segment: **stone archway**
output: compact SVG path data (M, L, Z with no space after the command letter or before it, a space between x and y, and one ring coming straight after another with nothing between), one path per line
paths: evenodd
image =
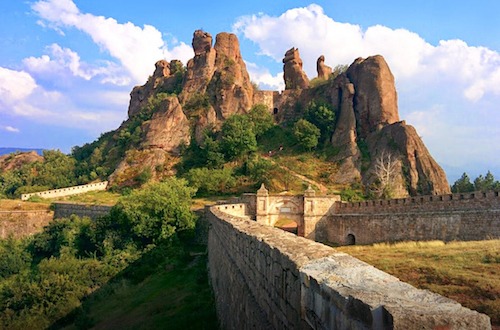
M292 221L296 223L298 228L303 227L303 204L297 196L273 196L271 199L268 211L269 225L274 226L281 219L287 219Z
M355 245L356 243L356 239L355 235L350 233L350 234L347 235L345 241L346 245Z

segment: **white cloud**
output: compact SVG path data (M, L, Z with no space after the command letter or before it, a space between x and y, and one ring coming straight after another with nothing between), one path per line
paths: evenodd
M113 57L119 60L125 69L129 72L136 83L143 83L154 70L154 63L161 58L173 59L173 55L185 63L193 54L192 48L182 42L170 51L163 39L161 32L151 25L145 25L141 28L130 22L122 24L111 18L82 13L71 0L44 0L33 3L32 8L41 18L43 24L55 29L62 31L63 28L74 27L89 35L96 44Z
M69 75L86 80L90 80L97 77L101 83L108 83L120 86L130 85L130 77L122 72L122 70L118 65L105 60L101 66L93 66L81 60L79 54L70 49L63 47L57 44L53 44L45 48L50 55L45 54L40 57L34 57L24 58L23 63L29 72L48 78L58 76L64 76Z
M14 101L21 100L29 96L37 86L35 81L27 72L11 70L6 68L0 67L0 102L10 103Z
M421 81L455 82L461 89L461 96L469 100L477 101L486 93L500 94L500 54L484 47L472 47L459 40L442 41L436 46L431 45L417 34L404 29L392 29L379 25L369 27L364 31L357 25L336 22L325 14L320 6L313 4L307 7L291 9L276 17L261 14L239 18L233 27L236 32L258 44L261 54L269 56L280 62L286 50L294 46L299 48L304 64L304 69L310 78L316 77L316 60L321 55L325 55L327 64L334 66L338 64L350 64L355 58L379 54L384 56L399 84L413 83L416 76Z
M260 67L257 64L249 62L245 62L248 72L251 77L253 82L257 83L261 89L270 90L284 90L285 87L282 73L278 73L274 76L270 73L268 69Z
M19 129L11 126L0 126L0 130L1 129L8 132L13 133L19 133L20 131Z

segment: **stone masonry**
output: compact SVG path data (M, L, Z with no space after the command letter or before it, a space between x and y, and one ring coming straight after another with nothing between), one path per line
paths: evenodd
M215 295L218 316L222 329L461 329L491 329L489 317L463 307L454 301L424 290L420 290L400 281L396 278L350 256L308 239L251 220L243 203L207 207L206 212L210 226L208 243L210 276Z

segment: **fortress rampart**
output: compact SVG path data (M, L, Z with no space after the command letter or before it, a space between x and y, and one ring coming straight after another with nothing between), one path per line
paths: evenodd
M422 241L427 240L441 240L445 241L460 240L464 241L500 238L500 198L498 192L475 192L473 193L431 196L423 196L389 200L382 200L347 203L337 203L334 210L320 223L316 227L316 240L336 244L369 244L379 242L388 242L408 240Z
M373 200L367 201L342 203L337 205L336 214L362 214L389 213L415 211L447 211L452 210L456 211L460 210L483 209L495 209L500 208L500 199L499 192L478 192L443 195L437 195L410 197L398 199L384 200Z
M247 216L242 203L207 207L206 212L210 226L208 243L210 276L216 299L218 317L223 329L424 329L491 329L488 316L470 310L451 300L430 292L417 289L367 264L327 246L315 242L254 221Z
M70 187L39 192L24 194L21 195L21 200L27 200L33 196L38 196L42 198L53 198L62 197L79 194L91 191L97 191L106 190L108 184L108 180L103 182L94 183L83 185Z
M112 207L113 206L104 205L86 204L74 203L54 202L55 209L54 214L54 219L61 218L65 218L69 217L74 214L80 217L88 217L92 219L95 219L101 216L108 215Z

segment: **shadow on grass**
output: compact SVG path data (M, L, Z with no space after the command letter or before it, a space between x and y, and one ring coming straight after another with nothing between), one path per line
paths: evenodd
M206 246L183 242L159 246L144 254L99 289L85 298L81 306L53 324L49 329L218 329L218 325L213 294L208 280Z

